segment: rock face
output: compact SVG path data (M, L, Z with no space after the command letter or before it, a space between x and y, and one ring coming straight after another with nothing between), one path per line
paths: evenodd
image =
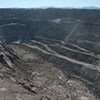
M73 60L73 58L70 58L66 56L65 57L62 55L56 52L52 49L46 44L39 42L34 41L29 43L16 44L14 43L9 45L9 47L6 47L6 45L1 45L2 49L6 52L4 56L7 56L9 60L8 61L12 64L7 63L6 59L3 58L3 64L1 60L0 62L1 66L0 74L1 80L0 79L1 87L0 94L2 100L6 100L9 94L9 100L13 100L17 98L23 100L27 100L26 97L30 100L40 100L45 99L50 100L48 99L55 100L59 100L63 99L63 100L67 99L76 100L83 100L84 98L90 100L99 100L96 95L98 94L99 96L99 92L100 91L95 89L97 88L99 89L99 74L98 70L94 68L95 67L88 63L83 63L77 60ZM6 55L8 55L9 52L12 57L12 58ZM13 52L11 54L9 51L9 49ZM13 91L13 94L11 94L11 91ZM2 85L3 81L5 84ZM12 86L9 85L12 84ZM97 93L97 94L94 93L98 92Z
M19 55L21 55L21 58L23 61L24 59L28 66L24 65L25 66L20 68L21 73L23 73L20 80L18 80L20 85L21 83L23 87L24 86L28 88L27 89L34 93L34 90L36 95L41 95L41 96L50 98L52 100L52 99L57 100L55 99L59 100L63 99L63 100L67 99L76 100L82 100L82 98L85 98L91 100L97 100L97 98L88 90L84 90L89 88L87 86L86 84L90 85L90 83L87 83L84 79L84 81L79 78L75 78L74 73L71 72L71 68L70 68L72 65L71 61L70 63L65 59L60 58L55 54L53 54L42 49L36 45L30 45L23 43L25 44L17 45L19 44L15 45L15 44L10 45L10 48L14 48L12 49ZM76 66L73 67L76 67L77 70L79 70L81 69L78 69L78 65L72 64ZM24 56L27 55L27 57ZM80 68L81 66L81 65L79 66ZM72 72L74 70L73 68ZM85 75L88 76L88 75L89 74ZM92 86L91 89L93 88ZM24 77L25 76L27 77Z
M96 10L62 9L54 9L49 9L1 9L0 12L0 52L0 100L99 100L100 98L100 44L99 46L100 38L100 33L99 35L100 30L99 26L100 18L100 11Z

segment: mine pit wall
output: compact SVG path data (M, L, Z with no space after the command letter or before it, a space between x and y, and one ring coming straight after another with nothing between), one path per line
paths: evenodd
M53 64L54 65L59 68L66 74L66 72L70 74L68 75L72 75L72 74L78 77L79 77L80 80L83 79L83 81L88 83L90 85L94 85L92 86L96 89L95 92L99 93L98 94L98 96L100 96L100 92L98 92L96 91L100 91L100 72L97 70L95 70L91 68L78 64L70 62L62 58L59 58L55 56L50 54L46 54L36 49L33 50L32 48L33 52L35 53L42 57L45 61L49 61L48 62Z
M74 52L69 50L63 49L60 47L50 46L50 48L54 50L60 54L65 56L73 58L83 62L90 63L96 65L97 65L98 61L97 63L98 59L97 57L96 59L96 57L85 54L83 54L79 52Z
M99 42L90 43L92 42L87 42L80 40L71 41L74 39L72 39L68 42L76 45L77 45L90 51L96 54L97 56L99 54L100 56L100 42L98 41Z

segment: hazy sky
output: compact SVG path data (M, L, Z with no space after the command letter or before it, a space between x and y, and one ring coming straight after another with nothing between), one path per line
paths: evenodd
M21 8L33 8L48 7L82 7L93 6L100 7L100 0L0 0L0 8L12 8L10 7L16 8L14 7Z

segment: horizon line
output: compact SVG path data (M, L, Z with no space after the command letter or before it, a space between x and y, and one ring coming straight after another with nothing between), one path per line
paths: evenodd
M93 9L100 9L100 7L95 6L89 6L77 7L54 7L50 6L52 7L0 7L0 9L47 9L51 8L60 9L89 9L89 11L91 7L93 7Z

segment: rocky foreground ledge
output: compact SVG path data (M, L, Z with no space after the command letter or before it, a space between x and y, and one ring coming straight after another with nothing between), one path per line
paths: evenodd
M96 67L97 67L97 63L91 63L91 60L95 59L94 60L94 62L98 60L99 62L99 58L98 58L94 55L90 53L82 52L70 48L66 48L66 50L71 50L69 51L75 53L79 52L78 53L82 56L83 54L83 58L88 55L91 58L90 62L87 61L83 59L81 60L74 59L73 56L65 56L59 52L56 46L51 44L45 44L41 42L31 41L33 42L27 43L23 43L19 44L13 43L8 46L0 41L0 100L99 100L98 95L99 97L99 75L100 77L99 70L98 71ZM61 50L65 50L65 49L60 48Z

